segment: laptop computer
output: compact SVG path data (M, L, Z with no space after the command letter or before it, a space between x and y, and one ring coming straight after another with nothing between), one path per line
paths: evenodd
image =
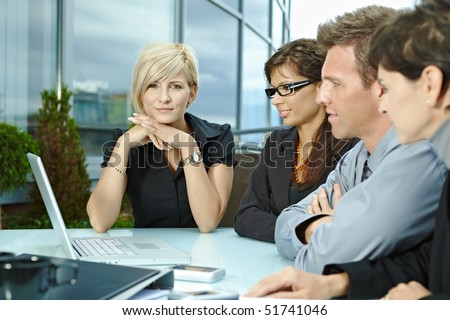
M78 237L69 238L63 217L55 197L41 158L29 152L27 156L35 178L53 227L57 235L60 244L65 253L71 258L88 261L128 265L164 265L189 264L191 260L190 255L175 247L164 240L158 237L147 236L143 237L134 236L126 237L112 237L107 233L99 234L94 237ZM108 248L102 248L105 244Z

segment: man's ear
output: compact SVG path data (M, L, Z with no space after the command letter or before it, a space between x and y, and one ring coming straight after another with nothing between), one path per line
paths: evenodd
M372 84L371 89L374 93L377 98L380 99L383 97L384 93L383 87L380 85L378 81L376 81Z
M380 86L379 91L379 95L378 96L379 98L383 98L383 97L385 93L384 89L382 89L384 88Z

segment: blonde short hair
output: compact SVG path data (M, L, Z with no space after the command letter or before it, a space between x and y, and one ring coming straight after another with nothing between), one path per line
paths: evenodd
M188 84L191 88L198 86L198 63L193 49L188 45L177 43L161 42L163 43L153 43L148 45L143 48L139 55L133 70L131 93L131 98L136 111L143 114L143 105L142 98L148 87L152 83L172 78L182 72L186 78Z

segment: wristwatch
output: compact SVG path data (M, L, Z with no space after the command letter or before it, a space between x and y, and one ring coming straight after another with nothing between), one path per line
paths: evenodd
M183 162L188 164L193 165L201 163L203 160L202 153L198 151L196 151L186 158L187 159L182 160Z

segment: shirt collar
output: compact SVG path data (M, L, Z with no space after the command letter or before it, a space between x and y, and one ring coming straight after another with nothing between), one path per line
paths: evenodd
M374 150L370 155L364 145L362 149L366 151L359 153L366 159L361 159L363 164L367 160L368 165L371 170L375 171L377 167L382 160L389 151L401 144L394 129L391 126L387 131L377 145Z
M439 156L446 164L449 169L450 167L450 144L447 142L450 136L450 117L440 126L432 136L430 140L432 144L437 151Z
M199 118L189 113L185 113L185 117L186 121L190 124L194 132L193 135L195 140L199 142L203 145L208 141L221 135L223 132L220 125L210 123L205 120Z

